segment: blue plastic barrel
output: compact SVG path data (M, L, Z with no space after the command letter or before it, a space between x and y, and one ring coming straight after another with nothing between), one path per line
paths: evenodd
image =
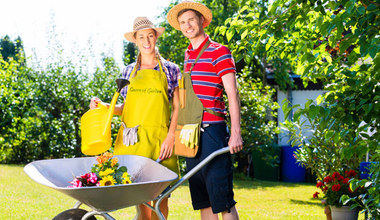
M296 160L294 156L297 147L285 146L283 146L282 148L281 163L282 161L281 171L282 177L282 181L287 182L305 182L306 178L306 169L299 164Z
M360 178L363 179L368 179L369 175L369 173L370 169L373 164L378 163L376 162L361 162L360 165Z

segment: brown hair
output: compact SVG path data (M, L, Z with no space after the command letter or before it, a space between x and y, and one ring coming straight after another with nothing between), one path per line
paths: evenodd
M203 17L203 15L199 12L193 9L186 8L186 9L181 10L177 15L177 20L178 18L178 17L185 13L185 12L189 11L193 11L199 18L199 19Z
M161 56L157 47L155 47L155 54L159 62L161 62L161 65L163 69L166 73L168 73L168 69L164 66L164 63L165 59ZM135 67L135 72L133 76L131 77L134 77L135 76L137 71L140 67L141 65L141 54L139 50L138 54ZM153 29L156 37L157 37L157 31ZM134 38L136 38L136 34L137 32L134 33Z

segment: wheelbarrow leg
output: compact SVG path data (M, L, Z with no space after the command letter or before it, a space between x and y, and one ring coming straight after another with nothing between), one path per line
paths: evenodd
M159 204L154 207L146 202L143 202L145 203L141 203L144 205L151 209L151 210L155 212L155 213L158 217L161 220L165 220L165 218L161 211L159 207L160 204ZM140 211L137 205L136 207L136 215L134 219L132 220L138 220L138 219L140 215Z
M140 212L141 213L139 206L138 208L138 205L135 206L136 210L136 215L133 220L138 220L140 216Z
M82 202L78 201L77 201L73 208L77 209L78 208L83 204Z

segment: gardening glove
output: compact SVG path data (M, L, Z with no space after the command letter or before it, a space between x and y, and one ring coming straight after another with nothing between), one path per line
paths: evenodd
M122 126L124 127L123 132L123 144L127 146L133 145L138 142L137 134L138 128L139 125L136 126L132 128L127 128L124 122L122 122Z
M187 146L188 147L193 149L198 140L198 134L197 130L198 128L198 124L187 124L186 126L185 124L181 131L180 136L181 143Z

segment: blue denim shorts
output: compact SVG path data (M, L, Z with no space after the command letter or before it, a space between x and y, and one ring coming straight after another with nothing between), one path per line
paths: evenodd
M211 207L214 214L230 210L236 203L234 199L233 186L233 175L231 155L229 152L216 157L189 179L189 184L193 208L197 210ZM201 133L199 149L197 155L193 158L186 158L187 170L190 170L202 161L202 160L215 151L227 146L228 142L228 136L225 123L220 123L218 124L212 124L204 129Z

